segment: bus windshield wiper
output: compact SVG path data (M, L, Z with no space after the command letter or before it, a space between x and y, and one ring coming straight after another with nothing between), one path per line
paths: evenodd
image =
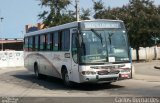
M96 31L93 29L90 30L101 40L101 44L104 44L102 42L102 38L101 34L100 34Z
M111 42L112 44L111 40L114 33L108 33L109 35L108 40L109 38L110 45L112 45Z

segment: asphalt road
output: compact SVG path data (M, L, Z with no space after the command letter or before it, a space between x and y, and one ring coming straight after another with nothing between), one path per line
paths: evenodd
M135 67L135 73L138 74L146 75L155 76L160 76L160 69L156 69L153 67L157 66L155 67L160 67L160 60L153 60L155 61L147 62L133 63L133 64Z
M135 79L130 80L126 80L113 83L110 85L99 84L95 85L91 84L85 84L77 85L73 88L69 88L65 87L60 79L58 79L51 77L46 78L48 79L40 80L36 79L36 78L33 73L28 72L26 69L22 68L17 69L15 68L10 69L10 70L3 72L0 73L0 97L159 97L160 95L160 82L149 81L141 80L133 80ZM43 99L39 101L43 102L46 102L46 99L40 98ZM76 98L72 99L73 98L69 98L75 103L74 99L77 100ZM34 99L26 99L29 100L36 100ZM103 102L106 99L102 99ZM76 102L81 103L81 101ZM61 101L64 99L60 99ZM0 70L0 71L4 71L2 70ZM57 98L56 98L56 99L60 100Z

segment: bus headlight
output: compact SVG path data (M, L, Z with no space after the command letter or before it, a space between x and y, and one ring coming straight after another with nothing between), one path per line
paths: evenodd
M82 75L96 75L96 72L92 71L82 71L82 73L81 71Z

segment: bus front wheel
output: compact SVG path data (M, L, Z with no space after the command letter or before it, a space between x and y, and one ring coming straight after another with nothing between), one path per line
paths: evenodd
M35 75L37 79L41 79L44 78L42 74L39 73L39 70L37 65L34 65L34 69Z
M69 80L69 76L67 70L63 70L62 74L62 78L65 86L70 87L74 86L73 85L73 83Z

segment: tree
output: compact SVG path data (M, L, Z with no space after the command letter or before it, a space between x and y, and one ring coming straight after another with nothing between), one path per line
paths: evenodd
M69 22L74 21L75 19L73 11L67 9L67 8L71 3L71 1L69 0L40 0L40 4L42 7L46 7L49 8L50 11L46 11L46 10L42 12L42 13L38 15L40 19L43 19L43 24L44 22L45 26L49 26L49 27L58 25Z
M86 10L82 8L82 14L80 15L80 19L83 20L90 20L90 16L89 18L90 15L90 11L91 13L90 9L86 9Z
M43 6L41 7L46 7L50 9L48 11L44 10L41 14L38 15L40 20L41 19L42 19L44 24L45 24L45 27L50 27L66 23L76 21L76 15L75 10L71 10L67 8L70 6L74 6L75 4L72 3L71 0L40 0L40 4L39 5ZM90 17L90 9L83 9L82 7L82 11L80 15L80 19L84 20L88 20L90 19L89 15Z
M103 0L101 0L97 2L95 0L91 0L93 1L93 8L95 13L94 18L97 18L95 19L99 18L99 19L103 18L103 13L102 15L104 8L105 10L105 6L102 4L105 4L101 1Z
M111 8L113 9L108 8L103 10L102 9L96 13L94 17L96 18L105 19L119 19L123 20L126 26L129 36L130 43L133 48L136 48L138 54L138 50L140 46L144 47L153 45L153 39L150 39L156 36L156 37L160 37L160 16L160 9L159 11L160 6L158 7L155 6L151 0L130 0L130 3L127 5L120 8ZM94 6L95 11L97 10ZM102 2L101 5L103 4Z

